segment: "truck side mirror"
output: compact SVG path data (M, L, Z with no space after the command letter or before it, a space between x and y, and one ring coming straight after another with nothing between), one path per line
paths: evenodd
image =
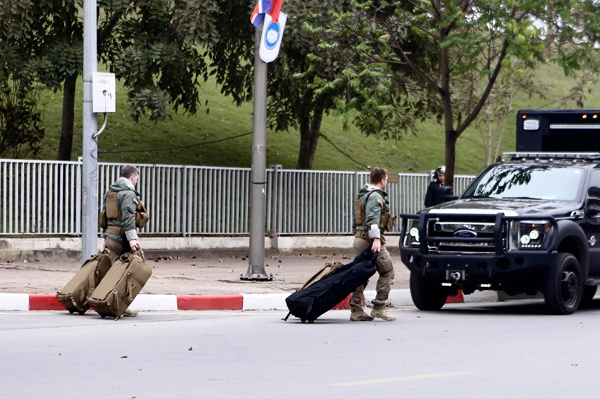
M452 187L437 187L436 190L436 205L441 203L446 202L457 199L458 198L457 196L453 196L453 192Z
M600 187L590 187L587 192L588 196L585 205L585 212L587 217L594 218L598 218L600 214Z
M600 188L592 186L588 190L588 197L593 197L599 199L600 199Z

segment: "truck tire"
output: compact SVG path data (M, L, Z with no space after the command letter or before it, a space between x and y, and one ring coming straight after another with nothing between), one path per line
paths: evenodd
M544 297L546 305L553 314L566 315L571 314L576 311L583 297L583 281L581 268L577 259L571 253L559 253L556 263L548 270L544 280Z
M427 311L438 310L442 308L446 301L449 293L448 289L442 286L438 283L436 284L425 280L415 273L411 271L410 278L410 287L411 297L414 304L419 310Z

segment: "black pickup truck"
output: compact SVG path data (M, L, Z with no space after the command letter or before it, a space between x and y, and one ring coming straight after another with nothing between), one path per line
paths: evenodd
M422 310L437 310L442 308L448 296L460 289L467 295L477 290L490 290L503 291L510 295L543 293L547 307L553 314L570 314L576 311L581 303L592 299L600 282L600 153L564 152L506 152L503 161L489 167L479 174L460 197L413 214L403 214L400 240L401 260L411 270L410 283L411 296L416 307ZM540 128L540 123L528 126ZM572 125L558 127L564 130Z

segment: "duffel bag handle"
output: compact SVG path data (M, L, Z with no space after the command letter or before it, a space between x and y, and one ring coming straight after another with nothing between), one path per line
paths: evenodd
M369 247L354 259L354 262L370 259L373 264L375 263L377 259L378 253L373 253L370 246Z
M137 255L141 258L144 263L146 263L146 262L143 250L142 251L141 247L137 249L136 250L125 253L120 256L124 259L129 259L129 256L133 255Z

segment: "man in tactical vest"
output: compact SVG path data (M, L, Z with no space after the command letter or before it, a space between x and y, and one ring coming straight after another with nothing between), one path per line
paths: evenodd
M134 251L140 248L136 227L143 227L148 219L143 203L139 199L139 194L135 189L139 176L139 169L132 165L125 165L121 171L121 177L110 186L110 190L104 195L103 210L100 223L104 231L104 247L109 250L110 258L113 264L118 257L124 253ZM122 316L129 317L136 317L138 313L127 308Z
M104 231L105 242L104 247L108 248L110 258L113 263L121 254L135 250L140 248L136 227L136 216L140 211L141 203L139 199L139 193L136 192L135 187L139 178L139 172L138 168L132 165L125 165L121 171L121 177L110 186L110 191L105 194L103 207L106 213L107 225Z
M357 256L370 247L373 253L378 253L376 265L379 276L376 286L376 298L371 302L374 306L370 316L364 312L362 305L363 292L367 285L368 281L358 288L352 295L350 300L352 321L371 321L375 318L380 318L387 321L393 321L397 318L385 311L385 305L389 295L394 274L393 263L385 245L384 231L389 231L393 228L396 218L389 213L389 203L386 199L387 194L384 190L386 189L388 180L388 171L383 168L374 168L370 174L370 183L359 191L355 206L353 229L355 233L354 246Z

